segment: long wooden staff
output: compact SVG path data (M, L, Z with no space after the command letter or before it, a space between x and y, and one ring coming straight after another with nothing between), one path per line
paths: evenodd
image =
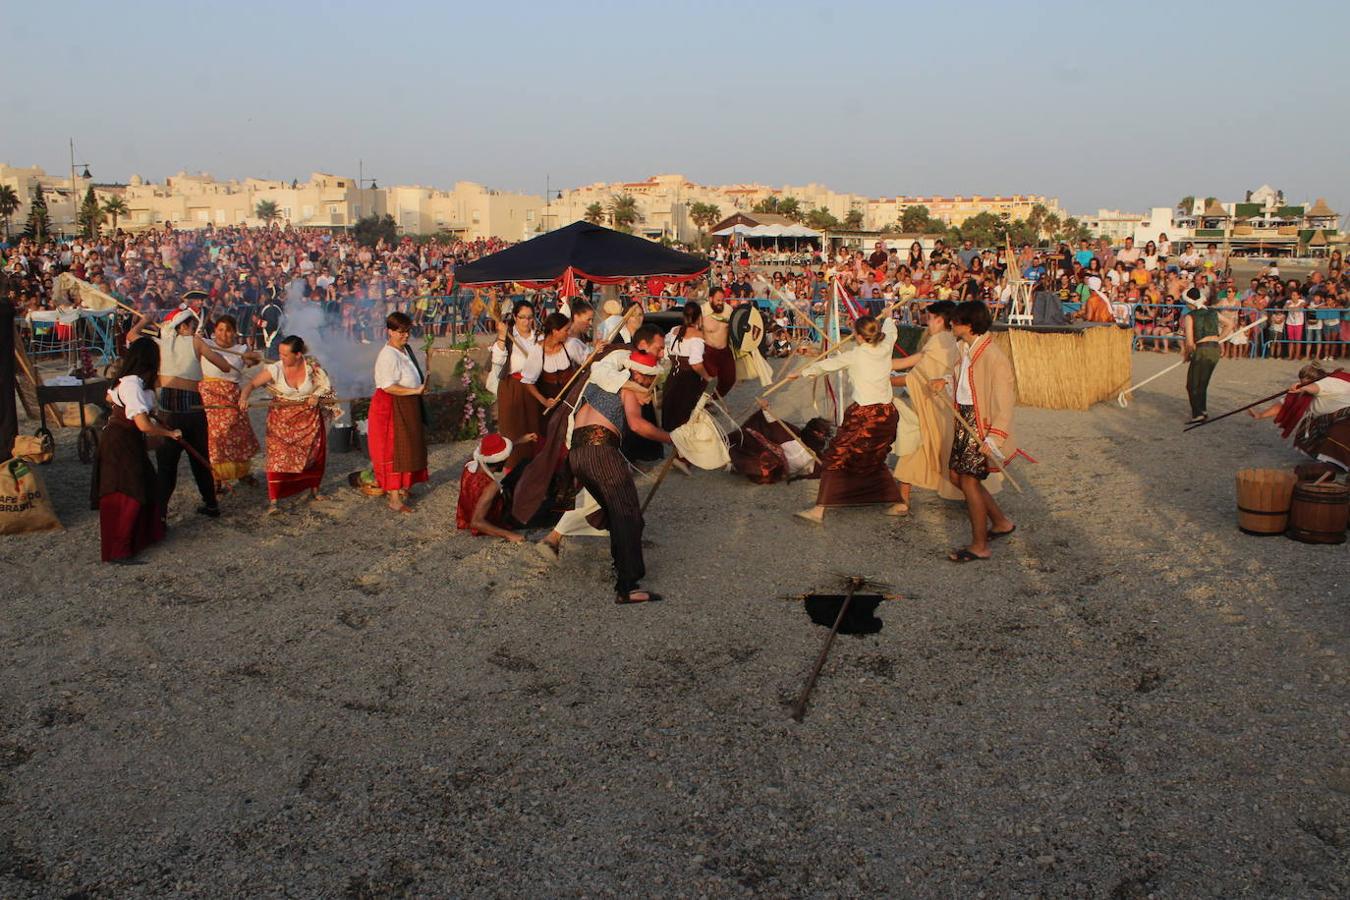
M1118 405L1123 408L1127 407L1129 400L1129 395L1144 385L1149 383L1190 361L1184 358L1176 363L1142 381L1124 389L1117 397ZM1219 345L1230 342L1234 337L1263 323L1267 320L1267 316L1262 317L1217 342Z
M1183 432L1187 432L1248 410L1262 404L1282 397L1291 392L1287 389L1263 398L1208 420L1183 427ZM1339 368L1334 371L1330 372L1311 380L1306 384L1311 384L1333 375L1345 373L1345 368Z
M930 388L930 393L941 398L952 412L955 419L965 430L972 439L981 447L985 446L983 438L979 435L977 430L967 422L961 414L958 408L946 394L943 390L934 389ZM998 472L1006 477L1018 493L1023 493L1023 489L1006 468L1004 462L991 455L986 454L987 459L996 466Z
M569 379L557 395L557 403L543 411L541 419L548 416L558 408L565 405L565 399L569 390L574 383L592 364L599 350L593 350L583 363Z
M812 670L792 707L791 716L795 721L802 721L809 698L856 591L864 584L864 580L853 575L847 580L845 596L835 621L825 640Z

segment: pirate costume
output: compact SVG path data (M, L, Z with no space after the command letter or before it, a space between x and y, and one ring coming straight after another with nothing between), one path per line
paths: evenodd
M569 439L568 464L585 493L576 512L586 505L586 499L592 500L602 515L609 534L611 554L616 576L615 588L618 602L626 603L646 572L642 550L643 515L628 463L619 447L629 428L621 392L623 379L606 377L608 373L596 373L582 391L578 409L588 405L611 424L613 429L597 424L575 427ZM629 370L654 376L658 370L656 357L640 351L633 351L618 361ZM659 595L651 594L650 599L659 599Z
M200 383L204 376L202 361L197 353L194 334L178 334L178 326L190 319L197 320L197 316L185 303L171 313L161 326L156 340L160 350L160 381L172 378L192 386L183 388L160 386L158 420L165 428L182 431L183 442L198 452L189 456L190 468L203 503L198 511L209 516L219 516L215 488L215 477L210 466L202 460L209 460L209 428L200 392ZM165 515L176 486L179 462L185 448L177 441L165 441L156 450L156 464L160 510ZM185 300L202 292L189 292L183 296Z

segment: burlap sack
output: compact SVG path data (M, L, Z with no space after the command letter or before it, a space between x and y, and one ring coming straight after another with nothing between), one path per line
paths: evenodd
M36 531L61 530L62 526L54 511L44 485L33 464L27 459L16 457L4 463L0 470L0 534L17 534Z
M54 443L50 437L43 437L23 435L17 435L14 440L14 444L12 452L14 457L22 457L40 464L50 463L54 456Z

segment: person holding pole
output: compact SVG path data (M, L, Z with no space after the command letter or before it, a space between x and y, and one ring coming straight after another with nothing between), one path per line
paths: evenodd
M989 559L991 555L990 541L1010 534L1017 528L995 501L983 482L990 474L991 459L1000 470L1018 451L1013 435L1013 413L1015 402L1015 383L1011 362L995 344L989 330L992 318L987 306L979 301L965 301L956 307L951 317L952 333L960 341L961 357L956 370L956 413L969 427L961 427L954 432L949 464L952 481L964 495L971 527L971 541L967 546L948 552L948 560L958 563ZM938 379L931 384L933 390L946 390L945 381Z
M899 414L892 401L891 369L892 351L898 335L897 326L888 309L883 324L871 315L860 316L852 325L857 347L814 362L798 373L787 377L793 381L802 375L812 377L837 371L847 371L854 401L844 413L843 421L821 459L821 479L814 508L796 513L797 517L821 525L826 507L888 504L887 515L900 515L907 511L898 484L885 464L896 436Z
M1192 415L1188 425L1207 421L1207 389L1221 354L1219 313L1209 306L1212 295L1207 288L1192 287L1185 292L1184 300L1191 307L1183 315L1183 354L1189 361L1187 373L1187 391Z

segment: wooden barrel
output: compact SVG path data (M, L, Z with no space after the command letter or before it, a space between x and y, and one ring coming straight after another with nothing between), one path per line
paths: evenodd
M1243 469L1236 472L1236 482L1238 526L1242 532L1253 535L1266 536L1282 534L1286 530L1292 494L1297 480L1293 473L1283 469Z
M1291 539L1306 543L1339 544L1344 542L1348 518L1350 514L1350 486L1326 483L1322 484L1302 483L1294 488L1288 520L1288 535Z
M1329 474L1328 482L1334 481L1342 470L1337 466L1329 463L1313 462L1296 465L1294 470L1298 483L1316 481L1324 475Z

